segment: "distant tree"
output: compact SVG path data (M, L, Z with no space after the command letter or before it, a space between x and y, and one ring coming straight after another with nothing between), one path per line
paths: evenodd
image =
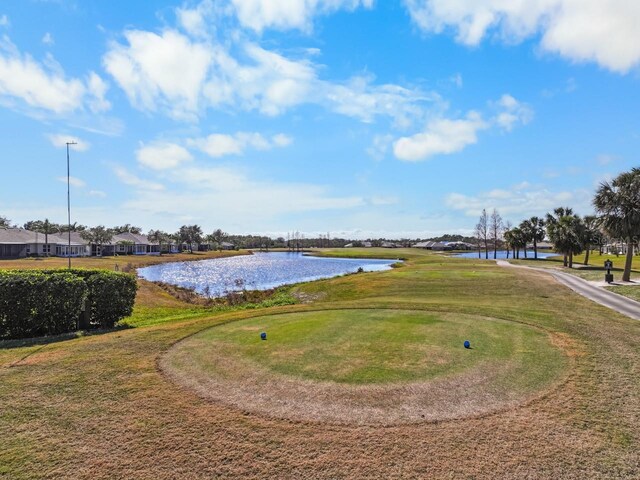
M571 214L560 215L563 209L557 209L553 212L557 214L556 215L553 222L547 224L547 231L556 251L562 253L564 257L564 266L573 267L573 256L583 251L584 227L582 220L578 215L574 215L571 209L567 209Z
M572 208L568 207L559 207L554 209L553 213L547 213L546 218L546 229L549 236L552 242L554 241L551 232L554 231L556 226L562 217L567 216L574 216ZM566 268L568 261L568 256L564 253L563 263Z
M584 266L589 264L590 253L591 249L594 244L600 243L601 235L598 217L591 215L583 216L582 223L582 238L581 240L585 250L585 255Z
M215 229L208 237L212 243L214 243L216 248L221 248L221 244L230 236L228 234L220 229Z
M502 218L496 209L494 208L491 214L489 221L489 235L491 240L492 240L494 252L493 256L494 260L497 258L497 253L498 243L501 238L504 226Z
M11 221L9 218L0 215L0 227L7 228L11 228Z
M506 228L503 234L503 238L504 238L507 255L507 259L509 258L509 254L512 249L514 249L514 259L515 257L514 235L512 228Z
M177 233L177 237L179 238L180 242L188 245L190 253L193 253L193 244L201 242L203 233L200 225L183 225Z
M489 224L488 215L485 208L483 209L480 217L475 229L476 237L478 240L478 245L484 245L485 254L485 258L488 259L488 246L489 228ZM479 251L479 259L480 257L480 249Z
M520 259L520 249L522 248L526 249L527 242L527 238L525 233L518 227L514 227L509 230L507 235L505 232L505 237L513 249L513 255L514 259Z
M640 168L636 167L619 175L610 182L603 182L599 187L594 198L593 203L602 222L602 226L607 233L616 238L623 239L627 246L625 265L622 278L623 281L630 281L634 247L640 237Z
M89 229L88 228L88 227L84 225L74 222L74 223L70 225L70 226L66 224L62 224L58 225L59 229L58 231L62 233L63 232L68 232L69 230L72 232L81 232Z
M509 259L509 258L511 247L508 240L507 241L507 237L506 233L512 229L512 223L508 220L504 222L504 227L503 238L505 242L506 252L506 258Z
M116 226L111 229L117 236L117 234L128 233L139 234L143 233L141 228L127 223L121 226Z
M111 242L113 238L114 234L112 230L108 229L101 225L100 225L93 228L81 231L80 236L85 240L90 243L100 247Z
M45 244L48 244L48 235L60 231L60 226L56 224L50 223L48 219L43 220L45 221L36 220L27 222L24 225L24 229L36 232L45 234Z
M534 216L529 219L525 220L520 224L520 228L524 233L528 242L532 242L534 251L534 259L538 258L537 243L543 241L546 235L545 224L544 220L536 216ZM525 259L527 256L526 247L525 249Z
M172 239L171 235L163 231L159 230L150 230L147 235L148 239L153 242L157 242L159 245L160 255L163 251L162 247L164 245L169 245Z

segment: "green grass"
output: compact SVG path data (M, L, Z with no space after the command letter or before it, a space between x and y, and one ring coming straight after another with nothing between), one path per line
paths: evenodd
M354 384L422 381L455 374L480 366L487 371L511 365L509 383L524 385L529 383L518 381L528 376L535 378L534 384L545 384L562 370L565 364L562 352L550 345L547 333L522 324L468 315L399 310L373 310L361 309L301 313L259 317L215 327L194 337L195 345L207 344L207 354L197 356L205 362L212 355L237 357L242 361L248 361L257 368L266 368L274 373L315 380ZM473 342L473 349L465 349L462 344L467 338ZM268 333L268 341L262 341L258 335L263 331Z
M613 292L627 297L640 302L640 285L635 286L619 286L605 287L609 290Z

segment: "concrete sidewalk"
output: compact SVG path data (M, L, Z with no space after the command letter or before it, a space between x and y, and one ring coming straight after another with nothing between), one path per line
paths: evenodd
M557 270L515 265L503 260L496 260L497 265L505 267L528 269L549 274L553 276L557 281L565 285L577 293L597 303L607 307L636 320L640 320L640 303L634 300L612 292L601 287L595 286L591 283L578 277Z

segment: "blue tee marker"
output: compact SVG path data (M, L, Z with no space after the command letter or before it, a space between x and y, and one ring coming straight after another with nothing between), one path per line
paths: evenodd
M260 335L260 337L262 340L266 340L267 338L267 336L266 332L262 332Z
M466 349L470 349L471 348L470 345L470 341L466 340L464 342L464 346Z

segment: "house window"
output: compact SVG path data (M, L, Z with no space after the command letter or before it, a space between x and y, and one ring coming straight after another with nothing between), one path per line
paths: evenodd
M43 248L42 250L44 254L50 254L51 252L51 245L49 244L43 244Z

